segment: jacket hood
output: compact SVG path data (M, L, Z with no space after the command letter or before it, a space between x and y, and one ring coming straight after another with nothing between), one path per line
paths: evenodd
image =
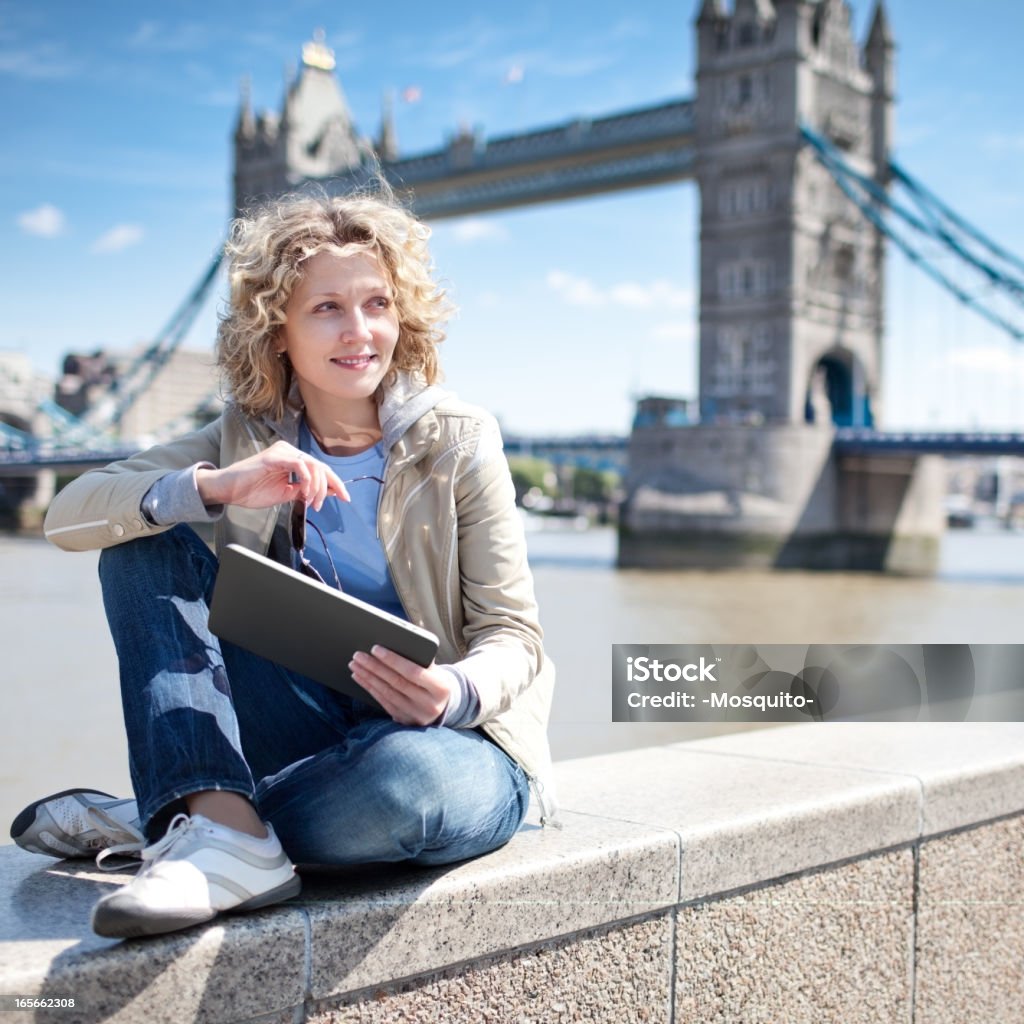
M390 450L399 439L421 418L443 400L453 397L453 393L437 385L428 385L419 373L397 369L395 381L385 389L380 404L379 415L385 450ZM263 421L279 436L293 444L297 441L303 406L297 382L293 380L284 414L279 421L266 416Z
M427 385L419 374L398 370L395 382L385 390L380 407L380 421L385 449L390 450L412 425L444 399L452 397L452 393L437 385Z

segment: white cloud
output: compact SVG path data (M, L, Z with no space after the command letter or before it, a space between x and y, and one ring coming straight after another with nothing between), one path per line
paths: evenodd
M569 304L596 307L610 304L633 309L692 309L694 305L694 295L691 288L683 287L664 279L658 279L645 284L634 282L621 282L606 288L600 288L588 278L553 269L547 274L546 283Z
M10 48L5 46L0 48L0 73L30 80L53 80L71 77L79 73L81 69L79 60L69 53L64 45L47 42Z
M548 271L546 279L547 285L567 302L572 305L589 306L600 306L606 304L607 298L603 293L599 291L589 279L557 270Z
M424 46L421 39L415 45L417 59L416 63L437 69L449 70L480 59L482 55L490 51L494 43L501 39L501 33L495 26L478 22L439 34L429 45Z
M618 304L634 308L691 308L693 304L693 293L691 289L678 286L664 279L658 279L646 285L630 282L626 282L613 286L610 293L612 300Z
M65 216L60 209L49 203L44 203L35 209L23 212L17 218L18 225L27 234L48 238L56 237L64 233L67 226Z
M93 253L104 253L117 252L139 243L145 234L141 226L133 224L120 224L114 226L97 239L90 248Z
M501 241L508 239L508 232L503 226L489 219L473 217L461 220L454 225L453 233L458 242L469 243L492 240Z
M149 51L172 52L185 52L206 49L213 41L213 33L207 25L197 21L177 23L148 20L141 23L128 40L129 48Z

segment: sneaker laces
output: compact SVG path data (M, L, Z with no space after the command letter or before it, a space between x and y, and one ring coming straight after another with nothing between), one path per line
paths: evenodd
M144 856L146 844L146 838L143 832L128 822L117 818L104 809L96 806L91 806L85 811L90 823L100 834L114 843L98 853L95 862L97 867L104 871L112 871L123 870L123 864L104 865L103 861L109 856L119 856L137 859Z

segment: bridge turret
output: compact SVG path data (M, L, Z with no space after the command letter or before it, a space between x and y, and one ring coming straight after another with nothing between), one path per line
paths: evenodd
M871 113L872 156L875 166L877 179L883 183L889 181L888 160L894 136L895 66L895 46L883 0L877 1L864 50L864 63L872 82Z
M895 48L895 41L889 25L889 21L885 6L884 0L877 0L874 10L868 36L866 47L869 54L873 51L878 51L888 54Z
M240 85L240 97L238 117L236 123L235 138L236 142L251 142L256 136L256 125L251 102L251 82L249 76L243 76Z
M235 130L235 209L242 209L253 200L281 193L309 178L322 178L359 166L370 153L371 145L356 132L346 99L334 73L335 63L333 51L325 44L323 32L318 30L313 40L303 47L301 65L297 75L289 76L280 115L264 112L256 119L254 132Z
M777 19L776 31L782 51L798 54L807 59L813 50L812 38L813 34L812 29L816 4L813 0L775 0Z
M377 154L382 161L393 161L398 159L398 146L397 133L394 122L393 93L387 91L383 98L380 130L374 145Z
M701 8L698 14L697 24L713 23L727 18L727 12L724 0L702 0Z
M301 70L286 95L282 112L282 132L284 136L287 173L290 182L297 182L310 177L322 177L359 165L364 148L354 128L346 99L334 72L335 62L333 51L325 45L323 30L318 30L313 41L303 46Z

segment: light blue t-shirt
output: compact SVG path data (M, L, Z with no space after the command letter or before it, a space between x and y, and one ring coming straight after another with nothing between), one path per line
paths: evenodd
M319 512L309 505L306 520L317 527L323 536L323 542L314 528L307 528L305 555L329 585L334 585L334 574L324 548L326 542L344 592L404 619L408 618L393 584L382 545L377 537L377 513L381 484L374 479L353 480L358 477L373 476L383 478L385 458L382 442L355 456L333 456L322 451L303 420L299 435L299 449L327 465L344 481L352 500L348 503L329 495Z

